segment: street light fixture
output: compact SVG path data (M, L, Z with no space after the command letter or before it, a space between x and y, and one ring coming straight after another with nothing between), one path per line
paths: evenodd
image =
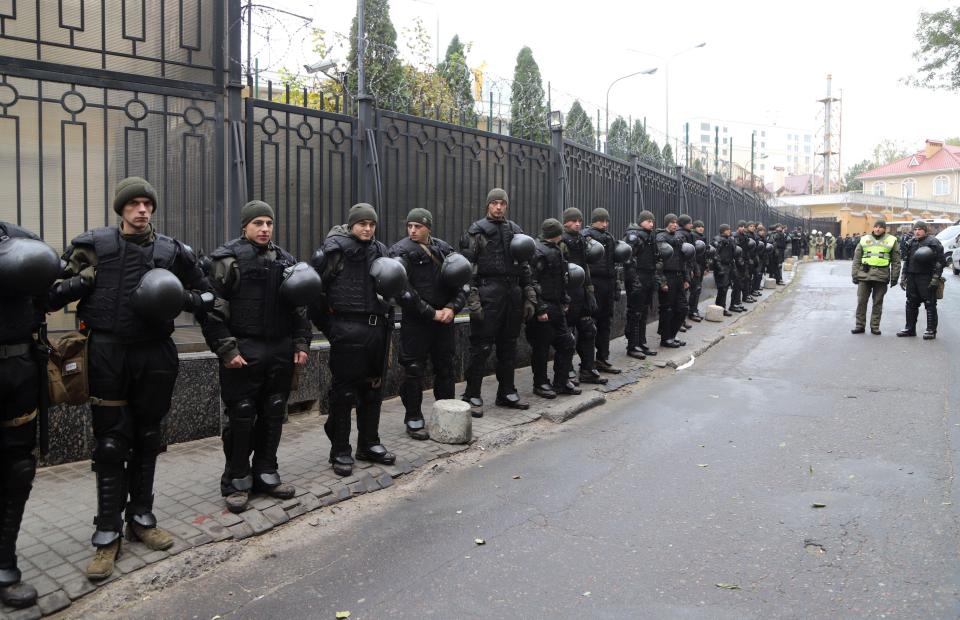
M655 57L664 61L665 79L665 131L666 135L665 144L669 144L669 68L670 62L679 56L686 53L706 46L706 42L702 42L693 46L686 48L666 57L656 54L630 49L627 50L633 52Z
M563 125L563 115L561 111L556 110L550 112L548 116L548 122L549 128L553 130L557 130L562 129Z
M651 75L656 73L658 69L655 67L652 68L622 76L613 81L608 88L606 96L605 121L605 136L608 137L609 125L609 99L610 91L616 83L624 79L639 75ZM605 137L604 145L604 149L607 154L609 154L608 142Z

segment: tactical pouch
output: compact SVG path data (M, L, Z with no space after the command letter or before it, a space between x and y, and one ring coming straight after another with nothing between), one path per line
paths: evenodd
M51 345L51 349L47 365L50 405L81 405L89 402L88 363L87 354L87 336L79 332L69 332Z

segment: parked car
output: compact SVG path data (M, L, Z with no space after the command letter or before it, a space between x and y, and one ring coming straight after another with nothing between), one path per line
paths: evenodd
M958 259L960 259L960 252L957 251L960 246L960 225L954 225L946 228L937 234L936 238L940 241L944 248L945 257L947 266L953 271L954 275L960 275L960 266L954 259L954 253L958 254Z

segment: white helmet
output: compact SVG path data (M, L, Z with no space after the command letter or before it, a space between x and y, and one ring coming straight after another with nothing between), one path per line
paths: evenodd
M815 229L814 228L811 232L811 234L817 234L817 230Z

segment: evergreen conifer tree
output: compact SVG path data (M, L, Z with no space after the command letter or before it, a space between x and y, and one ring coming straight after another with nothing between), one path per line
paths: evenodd
M518 53L511 93L511 106L510 135L521 138L539 142L547 142L547 124L545 99L540 71L530 48L525 46Z
M576 143L580 144L589 148L595 148L596 144L596 140L592 121L583 108L578 100L575 100L567 114L566 122L564 130L565 137Z
M397 34L389 14L389 0L364 0L366 43L364 57L366 92L374 96L379 108L406 111L409 96L405 92L403 70L397 47ZM357 20L354 16L351 26L348 85L352 93L357 93Z

